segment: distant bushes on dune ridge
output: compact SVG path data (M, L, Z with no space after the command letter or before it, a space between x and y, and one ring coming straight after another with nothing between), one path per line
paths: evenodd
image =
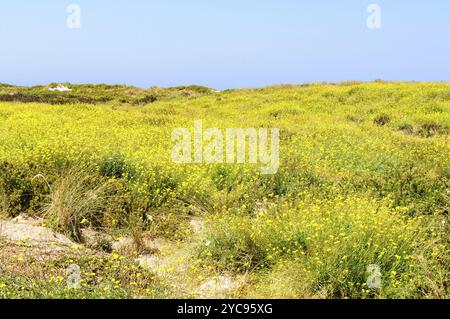
M146 90L139 88L125 85L87 84L80 85L64 84L69 90L65 92L51 91L52 88L57 87L58 84L52 83L47 86L19 87L6 84L0 84L0 101L7 102L37 103L56 104L75 104L79 103L88 104L106 104L113 103L118 104L141 105L149 104L161 99L167 99L185 96L197 96L211 93L212 89L200 86L189 86L169 88L161 88L153 87Z

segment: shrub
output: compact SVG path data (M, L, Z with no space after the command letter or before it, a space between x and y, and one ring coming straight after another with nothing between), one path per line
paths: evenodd
M136 104L140 105L152 103L158 100L158 97L156 95L150 94L138 99L133 103Z
M448 132L448 128L443 126L443 125L433 122L424 122L420 127L418 131L418 135L428 138L433 136L437 134L445 134Z
M132 166L128 164L125 158L122 154L118 153L114 153L110 155L103 158L100 163L99 167L99 171L102 176L119 179L125 177L131 179L135 176L136 172Z
M374 118L374 124L381 126L384 126L390 123L391 119L389 115L385 114L381 114Z
M198 85L192 85L188 86L181 86L170 88L168 89L171 90L175 90L189 92L189 91L202 94L207 94L212 92L213 90L210 88Z
M5 161L0 164L0 187L1 209L6 212L9 216L14 217L30 208L33 197L33 189L30 177L25 173L27 170L26 166L20 167Z
M400 124L398 128L401 131L407 134L413 134L414 132L414 126L408 123L402 123L404 124Z

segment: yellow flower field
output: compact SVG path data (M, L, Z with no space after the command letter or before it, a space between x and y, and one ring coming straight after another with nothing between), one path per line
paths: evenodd
M192 244L193 248L184 261L192 270L185 275L193 278L200 273L224 273L244 280L235 297L284 298L450 298L449 290L450 130L450 83L352 83L335 84L283 85L263 88L210 92L189 96L177 95L140 105L102 103L98 104L51 104L0 102L0 209L5 219L25 213L45 218L47 225L79 242L82 228L101 230L114 236L126 236L139 230L140 236ZM175 128L193 129L195 120L201 120L206 128L280 128L280 167L275 175L263 175L256 164L176 164L171 158L173 143L170 136ZM135 297L136 291L149 297L180 297L174 292L154 293L155 287L143 285L139 280L152 280L145 275L123 284L132 292L118 296ZM192 235L188 222L194 216L205 220L207 230L198 237ZM368 271L375 264L380 273L380 286L371 288ZM1 294L10 281L0 271L0 297L11 297L11 291ZM61 296L59 287L52 295L52 282L40 288L48 298ZM95 294L87 296L102 297L102 289L94 287Z

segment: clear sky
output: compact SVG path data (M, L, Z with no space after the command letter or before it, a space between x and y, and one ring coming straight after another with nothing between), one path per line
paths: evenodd
M388 80L450 81L450 0L223 0L0 0L0 82L22 85L45 84L53 82L128 84L142 87L199 84L217 88L256 87L270 84L354 80L372 80L380 78ZM81 11L81 29L69 29L66 24L68 4L79 4ZM369 15L366 8L373 3L381 8L381 29L368 29L366 21Z

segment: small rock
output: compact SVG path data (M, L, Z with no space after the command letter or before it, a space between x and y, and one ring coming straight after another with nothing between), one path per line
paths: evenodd
M90 229L84 229L80 232L82 233L82 237L84 242L87 247L92 249L105 251L106 252L110 252L113 250L112 245L113 239L110 235L103 233Z
M15 244L20 243L34 248L46 253L53 253L60 252L64 250L68 250L79 246L65 236L45 227L32 225L37 221L24 218L19 218L14 221L10 220L8 221L0 220L0 239Z
M42 219L37 218L22 214L10 220L13 222L23 224L28 224L36 226L40 226L42 223Z
M132 237L122 237L112 243L111 249L123 255L133 254L131 253L153 254L159 252L164 244L162 241L145 238L142 239L142 247L139 247L139 251L137 251L136 243Z
M158 269L161 265L161 261L160 258L154 255L148 255L137 258L135 260L139 265L142 268L147 269L154 270Z
M112 250L116 251L122 254L124 254L132 252L134 248L134 242L132 238L128 237L122 237L124 238L119 238L119 240L113 242L111 246Z

